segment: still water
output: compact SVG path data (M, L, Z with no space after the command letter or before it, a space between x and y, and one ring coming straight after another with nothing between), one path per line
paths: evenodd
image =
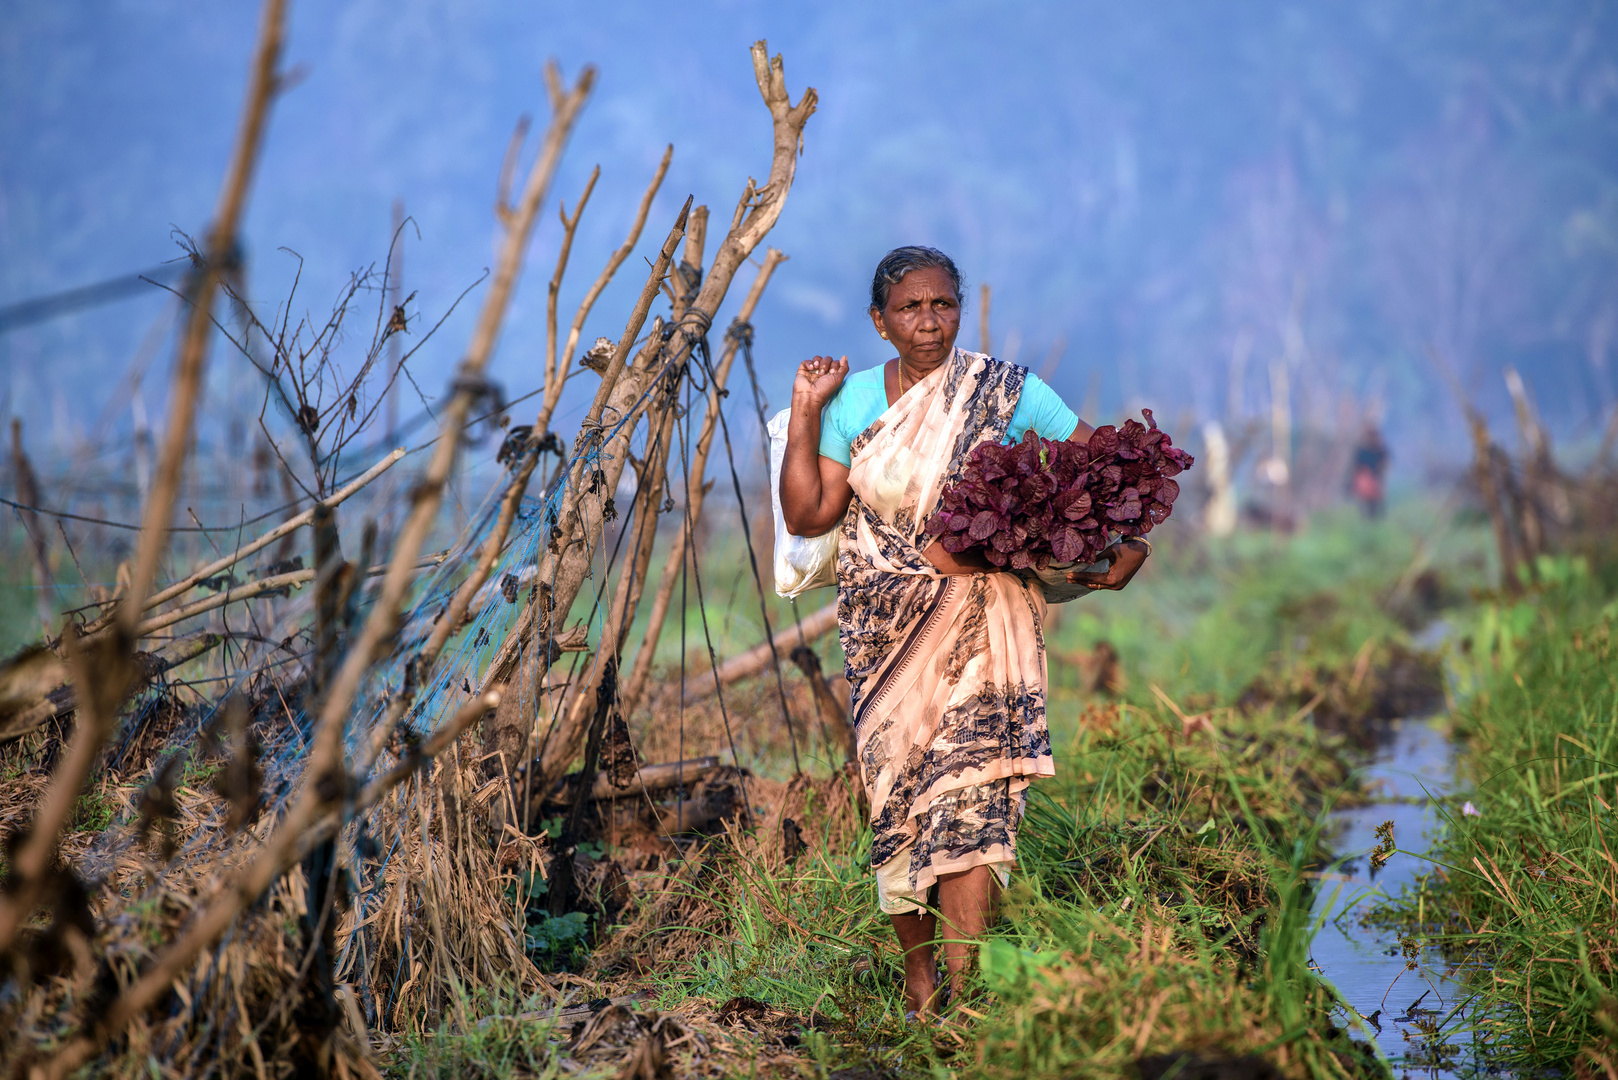
M1392 1063L1395 1077L1446 1078L1477 1070L1466 1034L1435 1038L1430 1034L1435 1024L1444 1023L1466 998L1437 949L1415 951L1416 968L1408 969L1398 932L1377 930L1362 925L1364 913L1380 899L1396 895L1429 865L1411 853L1425 852L1443 824L1432 800L1446 795L1452 786L1453 748L1439 727L1423 721L1401 721L1367 771L1368 786L1377 801L1333 813L1334 848L1346 861L1319 886L1315 910L1326 918L1312 945L1313 962L1346 1002L1368 1020L1366 1032ZM1376 828L1391 820L1400 851L1373 877L1368 853L1377 845Z

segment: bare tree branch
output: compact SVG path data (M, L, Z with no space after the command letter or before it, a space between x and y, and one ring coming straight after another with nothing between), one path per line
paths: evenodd
M37 900L39 885L55 852L59 833L78 797L136 672L132 659L140 617L167 542L201 388L210 332L212 299L222 273L234 256L237 230L260 149L270 104L279 85L277 70L284 34L285 0L265 0L241 125L207 243L207 259L194 273L193 302L180 343L170 415L132 566L130 586L116 612L116 632L91 666L74 650L75 681L81 706L75 735L11 863L13 890L0 901L0 950L8 949Z
M704 481L706 464L717 427L718 409L722 401L718 394L726 385L739 345L736 337L728 336L708 392L706 411L698 440L688 463L690 502L687 515L690 525L678 531L669 552L631 673L623 692L621 708L626 716L632 714L643 696L679 572L685 558L688 528L694 528L701 515L707 489ZM748 323L776 267L788 257L771 247L736 317L738 322Z
M752 46L755 77L772 118L773 152L769 182L760 190L750 181L727 235L694 301L680 318L677 338L668 350L655 350L651 355L663 361L639 365L614 391L621 408L632 408L661 373L682 363L705 333L726 294L735 273L779 217L793 177L804 125L815 109L816 91L807 89L797 105L791 104L779 56L769 61L764 41ZM491 684L511 679L517 687L506 695L490 733L504 754L513 733L528 730L537 701L523 690L540 686L551 661L551 650L537 647L549 631L552 612L567 612L581 587L603 524L600 508L578 498L584 458L582 442L600 421L598 407L582 431L556 537L555 553L541 564L540 581L555 584L539 589L498 652L486 678ZM628 433L622 431L622 447L603 445L596 466L596 484L610 493L617 482L628 454ZM527 780L543 791L567 764L560 756L545 753L541 769L531 769ZM571 713L552 737L557 747L578 746L583 734ZM629 342L619 341L609 373L615 383Z
M548 432L550 421L572 369L572 361L585 321L598 298L638 242L649 212L651 203L661 185L671 161L673 148L671 143L666 149L659 166L643 195L635 221L624 244L616 250L578 307L573 320L553 379L548 369L542 405L531 433L531 439L537 442Z
M593 170L571 218L567 214L565 205L559 208L559 215L565 232L559 250L556 267L549 284L547 303L547 349L544 373L545 384L548 389L557 378L557 348L558 336L557 317L558 295L578 225L601 172L598 164Z

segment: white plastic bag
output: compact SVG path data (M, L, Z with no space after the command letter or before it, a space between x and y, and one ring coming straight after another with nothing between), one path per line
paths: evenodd
M780 479L787 441L787 435L791 410L787 409L776 415L766 426L770 441L770 487L774 521L774 581L777 594L786 598L793 598L809 590L836 584L836 563L840 525L819 536L801 537L790 534L786 528L780 502Z

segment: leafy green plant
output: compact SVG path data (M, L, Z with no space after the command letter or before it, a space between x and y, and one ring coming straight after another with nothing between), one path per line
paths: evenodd
M546 916L528 926L526 932L526 949L547 970L570 970L580 965L587 954L591 928L591 918L584 912L574 911L558 917Z
M90 790L79 796L67 826L68 832L99 832L107 828L117 816L117 808L112 799L98 790Z

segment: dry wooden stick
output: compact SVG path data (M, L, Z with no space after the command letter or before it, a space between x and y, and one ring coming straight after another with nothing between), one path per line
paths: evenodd
M310 508L230 553L208 564L151 596L143 607L148 611L182 595L206 579L211 578L311 522L316 508ZM406 455L404 448L398 448L347 485L332 494L322 505L335 508L383 474ZM111 622L110 616L91 623L85 629L85 634L96 633ZM141 630L142 636L152 631Z
M502 214L506 227L505 242L462 367L480 374L492 350L523 263L523 255L539 209L547 194L563 149L596 77L595 68L587 65L581 72L575 89L564 93L561 87L559 70L554 61L546 65L545 76L554 116L531 170L519 203Z
M813 88L807 88L796 105L792 104L785 82L782 57L768 58L766 41L760 40L751 47L755 78L772 119L773 152L769 180L762 189L749 182L749 192L739 204L734 225L723 242L694 305L713 317L724 297L736 271L778 220L792 183L805 124L816 108L819 96Z
M651 203L667 171L674 148L670 144L644 194L634 223L624 244L614 253L577 309L558 368L548 375L541 409L529 436L531 445L543 439L570 372L572 355L582 326L597 298L637 243L644 226ZM598 425L624 369L622 358L638 335L663 282L674 248L687 225L691 201L689 197L657 260L600 384L581 433ZM527 607L485 676L485 686L503 682L533 629L533 610ZM373 761L414 697L413 685L391 703L389 714L375 731L367 752L366 766ZM475 573L479 588L493 567L490 551L496 559L511 525L504 506ZM523 457L509 485L506 498L513 515L539 458L531 454ZM568 520L577 501L579 470L574 471L564 492L558 520ZM436 659L437 650L417 664L418 686L425 681L425 669ZM465 592L468 606L475 590ZM563 264L559 261L557 275L561 274Z
M6 668L3 687L0 691L0 744L25 735L52 719L73 713L76 708L67 667L51 650L41 648L26 656L21 664L14 662ZM143 683L172 668L201 656L224 640L217 634L204 632L172 641L156 652L135 654Z
M296 830L288 827L304 815L295 806L256 859L234 878L230 887L214 898L185 929L180 938L99 1014L94 1027L69 1041L40 1072L51 1080L61 1080L86 1063L105 1041L165 995L195 959L198 952L220 936L246 907L317 845L334 836L341 821L335 812L303 821ZM490 690L465 704L445 726L383 776L364 787L353 803L356 814L366 809L449 746L468 727L499 704L499 692Z
M1509 493L1497 481L1495 466L1500 455L1490 436L1486 419L1476 410L1458 374L1449 362L1449 358L1434 345L1429 344L1429 356L1454 393L1467 421L1475 452L1474 469L1489 518L1501 563L1502 585L1507 593L1514 595L1522 588L1517 569L1520 559L1508 513Z
M93 1034L98 1039L115 1032L167 990L174 977L226 929L244 904L252 901L290 866L304 833L342 799L348 782L343 757L345 721L367 670L397 631L403 602L414 577L415 563L440 509L444 486L453 468L460 441L458 437L475 399L521 264L526 244L567 140L593 84L594 70L586 66L573 90L563 93L554 62L546 69L554 116L519 203L508 222L505 240L472 340L458 372L457 389L441 416L441 433L424 476L415 487L410 512L403 526L371 612L327 690L314 726L303 784L288 811L254 861L238 876L235 889L207 908L158 956L151 969L115 1002ZM53 1075L62 1075L84 1059L58 1071L55 1065L71 1056L66 1051L52 1063Z
M556 266L548 286L546 356L544 375L544 385L548 390L557 379L557 340L558 328L557 323L559 291L579 223L600 174L600 166L596 165L580 197L574 213L570 218L564 205L560 206L559 214L564 230L563 238L559 249Z
M780 58L769 59L763 40L751 47L756 80L772 119L773 151L769 182L760 189L750 180L732 223L698 294L681 321L680 341L667 363L677 366L706 331L741 263L745 261L778 219L793 178L804 126L818 99L813 89L807 89L797 105L791 103ZM541 580L555 584L543 590L543 614L530 602L498 653L489 675L505 682L522 658L516 678L521 686L538 686L552 659L549 649L527 650L529 644L540 639L552 612L568 610L582 585L603 525L598 507L585 506L577 497L584 456L578 453L557 538L559 553L541 566ZM597 465L600 485L610 492L616 485L628 454L628 432L620 429L619 446L604 446ZM508 693L494 731L527 730L531 717L516 715L524 695ZM664 367L655 364L636 369L623 388L625 401L632 403ZM625 348L621 341L608 374L617 381ZM561 746L576 741L579 732L568 730L555 733ZM589 438L600 422L597 415L585 427L580 439ZM548 775L535 778L541 789L556 778Z
M410 665L412 684L406 691L396 696L382 722L377 725L357 771L363 776L379 754L405 711L414 700L416 689L427 681L427 676L450 638L463 624L473 598L487 580L505 544L538 458L538 453L529 453L520 461L503 496L499 514L481 549L478 562L469 576L458 588L449 605L434 625L430 636ZM593 172L570 219L564 207L559 211L565 231L556 267L548 289L548 327L547 388L555 378L556 312L557 295L579 221L599 176L599 165Z
M583 472L588 457L589 442L601 429L601 419L612 401L618 402L612 415L623 421L618 435L608 443L626 445L635 420L629 414L634 400L640 395L634 379L622 386L626 354L640 333L661 286L678 243L685 229L691 205L689 197L661 248L639 298L605 372L595 398L584 421L574 453L574 461L561 496L555 534L558 551L572 551L571 528L579 520ZM536 605L527 605L484 676L483 686L499 686L508 680L525 644L531 640L536 623ZM586 511L585 529L592 548L601 528L599 505ZM493 730L514 726L510 720L511 701L521 695L507 694ZM546 581L554 565L548 558L541 566L539 580ZM391 706L386 724L397 723L398 703ZM617 476L615 472L606 480L609 492L616 484ZM603 450L607 465L612 465L612 457ZM627 402L614 396L634 394ZM526 721L520 727L526 733Z
M358 763L357 773L364 776L381 752L399 720L414 700L417 687L428 681L427 675L448 639L463 622L471 601L493 570L538 460L538 454L524 454L507 487L499 516L487 539L472 575L463 584L422 650L410 665L415 680L390 703L389 712L376 727ZM635 221L624 244L615 252L577 309L559 368L553 364L556 334L555 301L576 228L600 170L597 166L572 218L561 212L566 234L549 291L549 344L546 384L541 412L530 434L530 446L542 439L569 372L572 354L582 326L596 300L640 238L652 201L665 175L672 156L672 144L666 150L659 167L643 195ZM661 278L657 283L649 282L639 318L631 318L630 339L638 335Z
M764 671L770 667L773 656L786 654L799 645L811 642L834 629L837 624L837 605L834 601L802 618L797 625L783 628L773 636L774 652L768 640L721 663L716 676L694 679L684 698L688 704L703 699L715 693L715 681L724 686Z
M29 509L17 511L33 554L36 583L36 605L42 632L48 639L54 618L56 590L53 575L50 568L48 538L37 512ZM13 416L11 423L11 442L16 498L27 507L44 506L37 478L25 450L22 439L22 420Z
M591 442L598 438L603 426L602 418L628 364L628 356L667 274L675 246L684 234L692 206L692 200L689 196L662 248L624 333L618 341L603 373L601 384L583 421L575 445L557 524L557 547L563 549L570 547L578 520L578 506L584 472L590 461ZM614 408L615 426L620 427L620 435L627 435L630 427L628 409ZM617 476L607 476L608 489L615 487Z
M649 422L646 459L640 473L632 514L637 532L633 546L620 575L600 631L599 644L586 677L574 690L565 731L581 739L587 734L592 712L596 707L609 662L617 663L639 600L656 539L658 514L666 484L669 449L674 426L673 410L665 407L654 412ZM545 774L569 764L580 748L566 739L552 741L541 750L541 773ZM688 231L685 261L689 280L696 281L690 270L700 273L702 233L698 230ZM693 221L704 221L707 215L692 214Z
M579 687L574 703L576 708L593 707L606 658L620 656L643 586L656 538L656 519L665 489L669 450L674 423L671 409L657 413L648 436L649 449L635 506L638 517L636 544L620 576L601 630L600 641L589 677Z
M990 315L992 298L990 285L985 282L980 286L980 351L985 354L991 354L991 336Z
M203 580L214 576L311 522L317 510L311 507L257 538L153 595L144 606L148 610L183 594ZM335 508L367 486L406 456L406 449L397 448L359 476L324 500L323 505L328 508Z
M219 593L154 617L140 624L138 634L144 637L175 624L230 604L245 601L279 590L298 586L316 579L319 571L313 567L267 577L224 590ZM446 553L428 556L418 561L416 569L423 569L443 563ZM386 572L387 566L374 566L369 569L367 576L379 576Z
M514 211L510 204L509 194L519 154L526 140L532 120L526 114L519 117L511 137L498 174L495 208L496 216L503 225L508 224Z
M673 314L676 322L683 316L702 279L704 252L709 214L707 206L701 205L693 210L687 230L685 251L674 275L680 285L679 293L674 297Z
M688 463L690 502L687 515L690 524L677 532L663 570L633 667L621 700L621 708L625 715L632 714L644 694L657 646L685 556L688 529L694 527L701 514L708 486L704 481L706 464L717 428L719 393L726 385L739 345L737 338L727 337L725 346L709 387L706 411L698 440ZM750 322L757 305L777 265L788 257L771 247L736 317L738 322Z
M189 444L212 326L211 309L219 278L234 249L236 234L260 148L269 107L279 85L277 69L284 33L285 0L266 0L240 128L206 247L206 262L195 277L190 309L177 360L171 408L158 467L145 508L129 588L117 611L116 633L99 650L93 666L65 635L80 705L75 735L11 863L13 888L0 902L0 952L8 949L37 900L44 873L55 854L58 836L82 789L136 673L132 658L140 615L165 548Z
M398 723L413 702L419 687L429 681L428 674L450 636L462 625L473 597L487 580L503 547L538 460L538 454L524 454L509 481L497 521L486 539L475 570L461 586L426 643L408 667L413 679L390 703L388 711L374 729L356 764L356 775L365 775L384 749ZM641 202L638 216L624 245L611 258L576 313L559 374L548 369L544 405L529 438L531 445L543 438L550 414L560 396L579 331L596 299L637 242L643 228L651 202L667 170L673 146L669 147ZM555 347L555 299L575 231L600 169L596 169L571 220L562 212L566 234L550 291L550 342ZM640 315L631 319L630 340L638 335L661 279L648 283Z
M578 343L584 323L598 298L638 242L653 200L665 176L672 157L673 148L671 143L666 149L660 164L642 197L636 218L624 243L614 253L577 308L553 379L548 376L540 409L530 438L536 442L544 437L571 371L573 355Z
M662 319L653 322L635 362L627 366L616 381L606 405L606 414L614 418L613 428L594 437L601 443L593 456L593 478L589 489L571 485L563 493L550 547L540 562L536 585L484 677L486 686L512 682L522 691L507 694L494 723L484 730L485 777L492 780L500 772L491 763L502 759L508 766L524 756L537 711L537 688L548 681L545 675L560 643L552 621L564 617L569 607L552 602L560 587L570 599L577 596L604 533L608 503L629 458L633 434L649 396L642 391L654 370L666 370ZM668 263L660 259L659 271L667 273ZM649 304L656 292L645 296Z

